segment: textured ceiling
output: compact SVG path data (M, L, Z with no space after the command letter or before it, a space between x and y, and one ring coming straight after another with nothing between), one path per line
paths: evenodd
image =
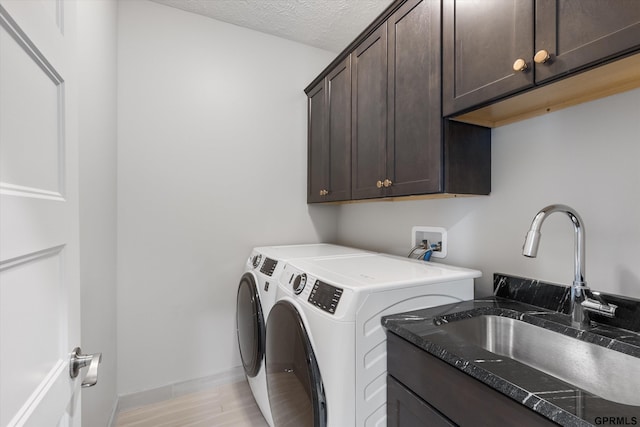
M152 0L158 3L206 16L222 21L335 52L341 52L369 24L390 4L393 0Z

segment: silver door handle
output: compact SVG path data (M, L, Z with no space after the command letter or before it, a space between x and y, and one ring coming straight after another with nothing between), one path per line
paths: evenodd
M89 387L94 386L97 382L98 367L101 361L102 355L101 353L91 354L86 355L81 353L80 347L76 347L71 353L69 370L71 378L76 378L78 375L81 368L89 366L89 369L86 376L81 385L83 387Z

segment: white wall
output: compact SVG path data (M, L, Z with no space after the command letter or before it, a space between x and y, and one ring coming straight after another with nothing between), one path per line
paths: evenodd
M492 130L492 194L485 197L393 202L377 202L340 206L338 240L342 243L404 255L410 250L410 228L415 225L443 226L448 229L449 244L447 257L443 262L481 269L484 277L476 282L476 295L486 295L492 292L492 276L495 271L567 284L573 281L573 226L565 215L555 213L544 222L538 257L534 260L521 256L524 237L536 212L548 204L563 203L575 208L584 220L586 231L586 280L592 289L640 298L640 98L639 89Z
M107 426L117 400L116 377L116 191L116 86L116 33L117 1L111 0L77 1L78 18L79 84L80 233L81 301L81 334L82 348L85 353L102 352L103 358L99 370L98 385L82 392L82 408L83 426Z
M414 225L445 226L449 232L449 255L445 262L481 269L485 276L477 282L477 295L491 294L492 273L502 272L564 283L572 282L573 230L567 219L556 213L545 222L538 259L520 256L523 238L536 211L550 203L564 203L574 207L585 221L587 244L587 280L591 288L640 298L640 224L640 167L640 89L493 130L493 193L487 197L320 206L306 206L306 114L304 88L336 55L143 0L129 0L118 3L118 290L118 393L122 395L223 372L239 365L234 327L236 286L251 247L266 244L330 241L403 255L409 250L410 229Z
M334 54L146 1L130 0L119 3L118 98L118 385L121 395L226 371L240 365L235 334L235 294L245 260L253 246L335 240L337 208L306 206L306 97L302 89L334 58Z

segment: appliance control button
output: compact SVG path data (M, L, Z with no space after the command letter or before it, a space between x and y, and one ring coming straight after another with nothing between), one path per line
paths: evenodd
M292 285L293 290L296 295L300 294L303 290L306 284L307 278L306 274L302 272L302 274L297 275L295 279L294 278L293 287Z
M260 254L256 254L252 259L252 261L251 261L254 268L257 268L260 263L262 259L262 255Z

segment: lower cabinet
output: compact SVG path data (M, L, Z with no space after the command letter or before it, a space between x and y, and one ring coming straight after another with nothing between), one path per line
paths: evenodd
M456 426L451 421L396 380L391 376L387 376L387 427L420 427L424 426L441 427L447 427Z
M388 425L405 427L422 425L445 426L457 425L464 426L496 426L505 425L552 426L556 424L505 396L391 332L387 332L387 362L388 372L387 403Z

